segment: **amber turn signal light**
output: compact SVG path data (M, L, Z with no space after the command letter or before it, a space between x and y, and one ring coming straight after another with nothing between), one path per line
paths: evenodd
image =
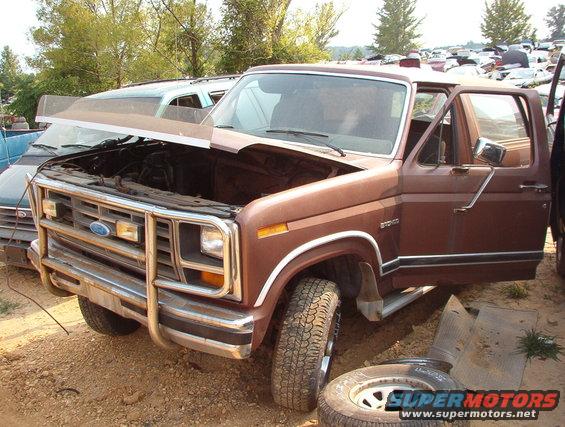
M283 223L279 224L263 227L257 230L257 237L260 239L268 237L285 233L289 231L288 229L288 225L286 223Z
M204 283L217 287L222 287L224 284L224 275L214 274L216 273L204 272L205 271L201 272L201 279Z

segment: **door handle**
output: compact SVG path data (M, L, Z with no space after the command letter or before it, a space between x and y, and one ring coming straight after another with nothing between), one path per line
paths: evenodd
M451 171L453 175L464 175L469 173L470 169L470 167L466 166L456 166L452 168Z
M547 192L549 188L548 185L537 183L532 183L530 184L522 184L520 185L520 189L525 192L530 191L542 193Z

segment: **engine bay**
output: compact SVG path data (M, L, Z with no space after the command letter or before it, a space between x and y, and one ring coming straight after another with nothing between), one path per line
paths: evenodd
M224 205L234 208L240 208L254 200L289 189L355 171L356 168L321 158L276 147L262 146L249 147L236 154L215 149L203 149L165 142L129 143L113 149L102 150L54 159L47 164L42 173L49 177L80 185L104 187L111 193L126 194L140 200L161 203L179 208L193 207L196 202L198 206Z

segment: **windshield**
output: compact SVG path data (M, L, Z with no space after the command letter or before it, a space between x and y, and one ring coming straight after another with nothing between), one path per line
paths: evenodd
M323 149L329 144L342 150L380 155L389 155L393 153L399 139L399 130L406 114L407 102L407 85L379 80L321 75L280 73L276 74L253 74L244 76L211 113L206 123L265 138L272 138Z
M127 135L110 132L100 130L90 129L62 124L52 124L37 140L34 144L40 145L46 145L52 148L57 149L65 148L70 149L74 148L81 149L86 149L107 140L124 138Z
M507 76L507 79L523 79L532 78L534 75L534 69L520 69L518 70L514 70L510 72Z

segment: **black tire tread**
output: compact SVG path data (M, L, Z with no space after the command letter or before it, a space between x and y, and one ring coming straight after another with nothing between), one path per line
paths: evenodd
M121 336L130 334L139 328L140 324L136 321L131 319L125 318L105 308L90 301L86 298L78 295L78 304L83 317L88 326L95 331L102 334L112 336Z
M285 313L274 353L271 382L273 398L277 404L293 409L303 411L313 410L317 403L319 366L325 347L332 318L339 305L339 290L337 285L331 281L314 278L307 278L300 281L292 294Z

